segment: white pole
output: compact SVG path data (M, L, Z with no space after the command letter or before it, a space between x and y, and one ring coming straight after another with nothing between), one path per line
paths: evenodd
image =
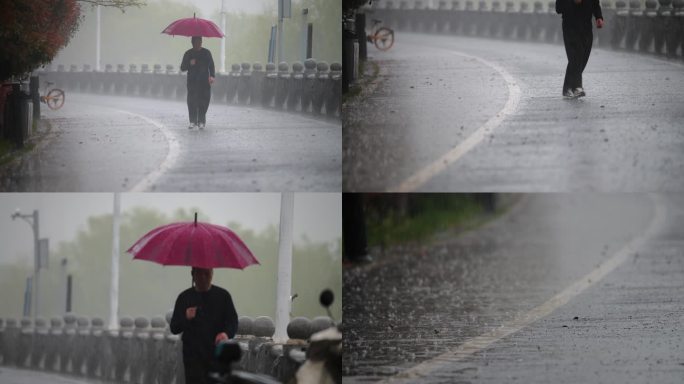
M292 242L294 195L290 192L286 192L281 194L281 206L280 225L278 267L276 312L274 342L279 343L284 343L288 340L287 331L287 326L290 319L292 267Z
M119 260L120 216L120 193L114 193L114 202L113 213L112 254L111 275L110 294L110 308L109 329L114 330L118 329L118 316L119 282Z
M95 69L96 71L100 71L101 56L101 7L99 4L97 7L97 15L96 50L96 62Z
M222 31L224 35L221 40L221 59L220 72L225 73L226 48L226 23L225 4L225 0L221 0L221 13L222 17L221 24Z

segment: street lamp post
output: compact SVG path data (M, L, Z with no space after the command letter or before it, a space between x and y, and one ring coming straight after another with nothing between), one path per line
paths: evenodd
M35 320L38 314L37 314L39 306L39 273L40 269L39 240L39 214L38 210L34 210L32 214L22 214L18 209L15 213L11 215L12 220L20 218L27 222L32 228L34 236L34 267L33 290L33 310L31 314L32 319Z

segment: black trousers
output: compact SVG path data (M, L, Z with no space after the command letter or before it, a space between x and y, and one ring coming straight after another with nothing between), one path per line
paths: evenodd
M593 37L591 20L587 23L578 24L576 23L569 23L563 20L562 29L565 48L568 61L563 88L563 92L570 89L582 87L582 74L587 64L591 51L593 41Z
M188 84L187 89L187 101L190 123L206 123L206 112L207 112L211 96L211 87L207 84Z
M194 359L188 359L184 358L185 380L185 384L208 384L208 373L210 366L208 360Z

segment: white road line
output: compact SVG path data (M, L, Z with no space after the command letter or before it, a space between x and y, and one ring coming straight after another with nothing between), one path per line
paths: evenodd
M528 312L517 317L510 322L496 329L465 341L462 345L453 350L448 351L432 359L423 362L392 377L377 382L379 383L390 383L414 380L428 375L436 370L446 367L455 362L459 361L485 349L494 343L512 334L550 314L593 285L614 270L644 245L647 240L655 235L663 226L666 215L664 204L659 196L650 196L656 209L653 218L644 232L633 239L603 264L586 275L546 302Z
M161 123L145 116L127 111L115 109L116 111L139 118L157 127L164 135L169 147L166 157L156 169L148 174L128 191L131 192L140 192L149 191L150 189L158 180L162 176L170 169L174 166L179 156L180 150L180 146L178 140L171 130Z
M450 51L448 51L462 57L476 60L493 69L499 73L503 78L508 88L508 98L503 108L494 116L487 121L472 134L448 152L427 166L412 175L397 186L388 190L390 192L410 192L414 191L462 157L482 141L495 128L509 115L513 114L519 103L521 96L521 91L515 78L506 71L503 67L479 57L459 52Z

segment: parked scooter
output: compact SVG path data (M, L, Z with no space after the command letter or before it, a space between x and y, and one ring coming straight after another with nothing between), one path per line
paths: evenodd
M215 349L215 361L209 375L209 382L213 384L279 384L281 383L270 376L237 370L232 369L233 364L241 360L242 352L239 343L233 340L219 342Z
M311 336L309 345L306 354L306 360L303 365L299 368L295 376L288 384L340 384L342 381L342 335L337 325L318 332ZM329 317L334 320L329 308L334 300L333 292L329 290L324 290L320 296L320 303L325 307Z

